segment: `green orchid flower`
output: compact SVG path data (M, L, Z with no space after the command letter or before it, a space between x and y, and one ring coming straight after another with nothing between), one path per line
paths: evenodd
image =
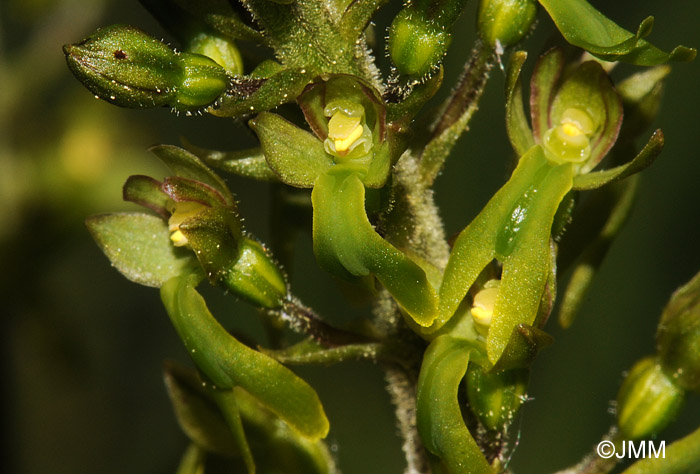
M260 140L262 150L269 166L287 184L298 187L312 188L314 252L321 267L332 274L345 280L372 285L375 277L392 295L411 318L421 326L429 326L436 316L437 304L436 292L429 282L424 271L414 260L380 236L374 229L367 216L366 198L369 193L374 197L387 180L391 165L403 150L397 145L387 124L387 108L378 92L368 84L352 76L338 75L320 79L308 86L298 101L314 134L302 130L279 116L271 113L260 113L251 123Z
M531 108L533 128L531 132L524 114L511 67L507 114L508 132L515 149L521 156L513 175L458 238L451 253L440 291L440 316L431 331L435 331L455 314L460 304L485 267L495 261L501 269L500 278L474 290L470 312L476 325L485 336L489 362L495 365L506 350L514 330L520 325L542 325L548 313L540 310L542 301L547 299L547 288L553 285L554 254L550 242L554 218L564 197L573 189L575 176L584 175L596 166L608 152L617 138L622 118L622 104L603 68L595 61L585 62L564 74L563 57L560 51L554 49L539 60L532 81Z

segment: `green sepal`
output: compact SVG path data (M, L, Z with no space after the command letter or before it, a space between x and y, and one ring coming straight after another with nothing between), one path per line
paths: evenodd
M433 341L425 352L417 386L416 412L417 428L426 449L441 459L450 473L492 474L494 472L465 425L458 397L459 385L467 370L472 346L464 340L453 338L444 334Z
M557 89L556 86L561 76L564 66L564 56L563 51L559 48L552 48L539 58L535 65L531 80L530 89L530 111L533 136L541 139L550 127L549 114L549 109Z
M510 58L506 75L506 126L509 139L518 156L525 154L535 144L532 131L529 126L523 105L522 82L520 74L524 63L527 57L527 53L523 51L517 51L512 54Z
M166 363L164 371L164 380L178 423L183 431L192 442L207 451L224 456L233 456L239 454L234 438L221 413L197 374L174 363Z
M374 275L415 322L422 326L429 326L437 315L437 297L435 291L428 281L424 270L406 255L377 234L367 217L365 209L365 188L357 173L336 166L318 178L312 191L313 217L313 238L314 252L320 266L331 274L350 281L357 281L359 277Z
M263 112L249 123L259 138L262 150L269 166L280 178L285 183L297 187L308 188L313 187L315 180L333 165L332 157L325 152L322 142L310 133L299 128L280 116L272 113Z
M258 113L269 110L286 103L292 102L301 94L305 87L311 80L313 75L310 71L303 68L289 69L285 68L267 78L260 78L252 76L238 76L233 79L230 91L223 95L219 100L216 108L209 110L212 115L224 117L236 117Z
M196 202L211 207L221 207L226 206L226 202L223 196L213 188L201 182L175 176L177 177L166 177L163 182L162 187L163 191L175 202Z
M179 230L187 239L188 245L192 249L210 280L214 283L224 280L239 257L239 244L243 237L241 220L237 213L232 209L220 207L216 208L207 208L203 206L202 211L195 215L184 220L179 226Z
M177 249L172 245L167 223L161 218L150 214L134 213L116 213L93 216L87 219L86 224L95 241L116 269L129 280L149 287L160 287L167 281L190 270L194 265L194 260L191 254L183 249Z
M538 328L524 324L519 324L513 330L501 356L493 367L488 370L495 372L527 368L531 365L539 351L552 344L554 340L552 336Z
M523 156L509 181L498 191L481 212L460 234L451 252L440 290L440 308L438 325L443 324L451 317L484 267L495 258L503 264L500 288L487 338L487 350L490 362L495 363L501 357L514 329L520 324L533 324L536 318L550 270L551 261L550 236L554 216L561 201L571 188L573 170L570 164L551 166L547 160L541 148L536 146Z
M529 375L529 369L519 369L496 372L487 372L479 364L470 363L466 379L467 394L471 410L485 427L490 430L505 432L514 419L520 407L525 400Z
M324 112L326 105L336 101L346 101L358 104L363 107L367 125L371 130L375 146L384 142L386 135L386 107L380 94L375 88L358 77L345 74L334 74L336 75L323 76L305 88L303 95L299 96L298 101L307 121L314 132L321 140L325 139L328 134L328 119Z
M620 27L597 10L584 0L539 0L540 4L545 8L561 33L568 42L584 49L599 58L608 61L620 61L645 66L652 66L672 60L677 61L691 61L696 54L696 49L678 46L669 53L664 52L642 38L650 34L653 24L653 17L646 18L640 25L636 35Z
M128 178L123 187L123 200L135 203L148 208L157 213L164 218L168 218L169 214L168 207L169 196L162 190L162 183L150 177L141 175L133 175Z
M206 165L244 177L262 181L278 181L279 177L269 166L260 147L234 151L222 151L205 149L194 145L183 139L183 144L185 148L203 161Z
M573 190L590 190L599 188L611 182L621 180L640 172L650 166L660 154L664 145L664 136L661 130L657 129L644 147L637 155L634 159L627 163L607 170L578 175L574 179Z
M558 317L559 323L563 328L569 328L573 323L590 285L615 238L626 221L633 207L638 183L638 179L631 179L599 190L585 203L572 226L570 236L585 244L574 262L571 277L564 291ZM597 228L591 224L604 215L606 220ZM562 243L563 253L569 250L565 245L569 242L565 239ZM591 232L592 228L598 231Z
M218 191L224 198L227 205L235 207L236 203L231 193L223 180L206 166L202 161L193 154L184 149L170 145L157 145L149 148L149 151L155 154L176 176L186 178L206 184Z
M170 279L161 289L161 297L172 322L196 365L218 389L242 388L273 413L285 421L296 431L310 440L317 440L328 435L329 424L316 392L305 382L288 369L271 358L240 343L223 328L210 313L203 299L194 288L200 277L189 275Z

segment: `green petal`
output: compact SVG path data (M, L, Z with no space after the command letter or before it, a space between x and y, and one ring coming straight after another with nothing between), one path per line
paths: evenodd
M608 170L600 171L576 176L574 179L573 189L578 190L589 190L598 188L611 182L624 179L643 170L652 164L661 152L664 144L664 136L662 131L658 128L654 133L646 145L634 159L627 163Z
M183 249L177 249L172 245L167 223L161 218L150 214L130 213L116 213L95 216L88 218L86 224L95 241L111 262L114 267L128 279L145 286L160 287L168 280L184 273L191 268L194 260L189 252Z
M176 176L202 182L210 186L216 190L222 195L229 206L235 206L235 201L224 181L204 164L201 160L191 153L184 149L170 145L157 145L148 149L162 160L165 165L169 167Z
M203 299L195 289L196 277L187 276L170 279L161 289L161 298L174 325L196 365L218 388L241 387L307 439L316 440L327 436L329 424L316 392L305 382L288 369L271 358L242 344L227 332L210 313Z
M148 208L154 211L166 219L169 215L167 207L169 198L162 188L162 183L150 177L141 175L134 175L129 177L123 187L123 200L133 202Z
M595 56L606 61L622 61L638 65L649 66L656 65L670 60L683 61L690 61L696 56L696 50L682 46L678 46L669 53L660 50L642 38L650 33L654 18L649 17L640 24L636 35L622 28L602 14L584 0L539 0L567 41L572 44L588 51Z

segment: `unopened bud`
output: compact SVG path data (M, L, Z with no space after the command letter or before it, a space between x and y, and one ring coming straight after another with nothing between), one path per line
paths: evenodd
M133 26L115 25L99 30L78 44L63 46L68 66L76 77L96 96L116 105L132 108L142 108L168 106L180 111L196 110L212 104L228 87L228 79L225 70L211 59L198 55L177 53L164 43Z
M659 363L651 356L640 361L634 366L625 379L619 392L617 400L618 414L618 426L623 437L629 439L640 439L659 432L669 424L675 417L682 405L684 397L684 391L673 382L666 374Z
M537 2L533 0L481 0L478 12L478 25L479 33L483 40L492 47L499 43L502 47L512 46L521 41L530 30L534 22L537 11Z
M414 12L408 7L399 13L393 21L389 31L389 52L392 60L401 73L412 76L422 76L428 73L439 64L449 45L450 37L445 29L433 24Z
M501 431L512 422L518 410L526 398L527 383L529 374L527 369L518 369L492 373L485 372L480 366L472 364L469 368L467 376L467 394L472 411L487 429Z
M676 291L664 310L657 332L657 347L659 358L664 369L676 384L689 391L700 392L700 273L687 284Z

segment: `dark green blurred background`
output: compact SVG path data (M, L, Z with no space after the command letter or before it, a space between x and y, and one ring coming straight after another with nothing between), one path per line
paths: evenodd
M0 4L0 258L2 290L3 439L0 470L15 473L172 473L186 442L172 416L160 373L163 359L188 360L161 306L157 292L128 282L112 269L90 238L82 222L89 214L133 208L121 202L121 185L129 174L153 174L161 178L163 170L145 148L154 143L177 143L181 135L202 146L235 149L255 142L245 128L227 119L177 117L164 110L133 111L117 108L96 100L67 72L60 46L77 41L101 25L129 22L161 37L165 34L134 0L3 0ZM557 342L535 363L530 394L535 400L525 406L513 467L521 474L551 472L573 464L597 442L613 419L609 411L624 370L652 349L657 318L670 293L700 269L700 62L675 65L656 126L664 129L668 143L659 161L643 174L639 198L629 222L614 245L575 325L565 333L549 323ZM381 371L368 364L355 363L329 368L308 368L298 371L318 389L332 422L330 441L345 473L396 474L403 472L402 455ZM450 234L460 230L504 181L511 157L503 125L503 73L495 69L479 112L437 184L437 196ZM665 49L682 44L700 47L700 2L681 0L652 1L593 2L629 30L650 13L657 18L652 40ZM309 236L302 237L291 280L296 293L329 319L342 324L367 309L335 305L340 293L313 264ZM267 240L268 186L231 178L228 182L239 197L249 230ZM260 325L249 308L211 292L215 312L230 325L251 334L261 334ZM456 77L473 38L473 0L455 35L447 68L448 84ZM669 442L700 425L700 402L691 396L680 420L658 438ZM551 21L541 14L537 33L526 42L532 59L552 33ZM381 43L384 23L380 17L376 36Z

